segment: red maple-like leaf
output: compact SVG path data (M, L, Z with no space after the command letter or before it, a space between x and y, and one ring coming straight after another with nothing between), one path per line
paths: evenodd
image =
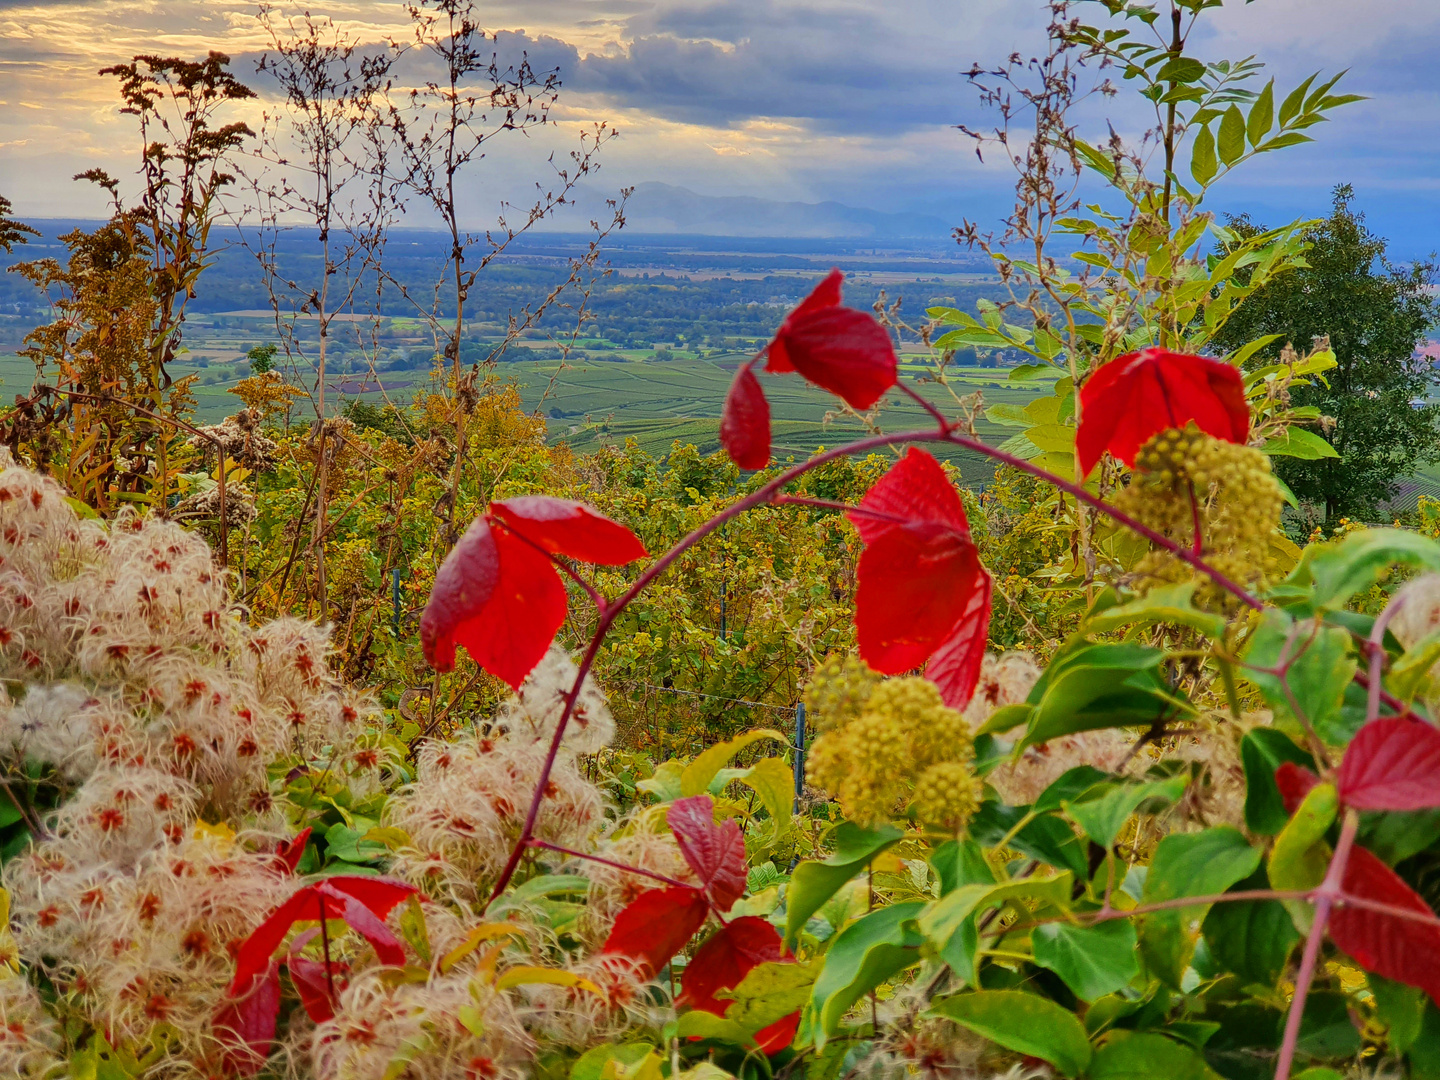
M717 911L723 914L744 894L748 869L743 834L737 823L729 819L716 826L712 799L706 794L675 800L667 812L667 820L682 854L699 879L701 888Z
M725 399L719 431L719 439L731 460L742 469L762 469L769 463L771 452L771 429L769 404L752 369L752 363L745 363L737 372Z
M543 496L529 496L491 504L487 515L473 522L442 563L420 622L421 640L427 662L438 671L454 670L456 645L464 645L477 664L517 689L544 655L566 617L566 588L549 556L564 555L588 562L615 566L646 555L645 547L630 530L582 504Z
M1329 930L1333 942L1367 971L1398 982L1423 989L1440 1003L1440 925L1342 904L1337 906L1330 917ZM1343 877L1342 893L1419 913L1434 919L1433 911L1392 869L1369 851L1358 846L1352 849Z
M283 841L277 846L275 854L277 868L288 874L294 873L303 855L309 838L312 832L312 827L307 827L289 841Z
M767 347L767 370L773 373L797 371L807 380L841 397L855 409L868 409L896 382L898 367L893 343L887 331L868 313L839 305L843 274L835 269L785 320Z
M847 513L866 545L857 570L856 618L857 640L862 659L877 672L894 675L921 665L943 648L943 655L931 675L948 701L967 702L973 693L988 629L990 579L979 560L960 497L934 456L914 446L863 497L858 508Z
M1337 776L1337 787L1340 798L1347 805L1360 810L1409 811L1440 806L1440 731L1430 724L1413 718L1384 718L1371 721L1362 727L1346 749Z
M1250 416L1241 373L1235 366L1205 357L1176 353L1153 347L1112 360L1095 371L1080 389L1081 421L1075 437L1081 472L1087 475L1106 450L1132 468L1137 450L1154 435L1169 428L1183 428L1193 420L1200 430L1220 439L1243 445L1248 440Z
M982 567L979 571L980 580L971 595L969 604L947 639L934 651L923 673L940 690L942 699L948 707L962 711L972 699L979 680L986 648L992 601L992 582L989 574Z
M403 964L403 952L398 941L381 922L397 904L417 891L414 886L387 878L338 875L299 889L273 911L246 939L238 949L236 970L228 991L232 997L238 996L254 977L268 968L275 951L296 922L325 919L343 919L371 942L384 964Z
M1293 762L1286 761L1275 769L1274 780L1287 814L1294 814L1310 791L1319 781L1318 776L1308 769Z
M311 959L302 955L301 950L321 933L317 927L296 936L292 941L285 962L292 982L304 1008L314 1022L322 1023L332 1018L338 1005L336 994L348 984L343 975L349 971L349 964L332 960L328 961L329 972L327 976L327 962Z
M262 1068L274 1044L281 999L278 962L273 961L250 977L240 994L232 992L216 1011L212 1020L212 1028L222 1044L221 1068L227 1075L239 1077L254 1076Z
M622 565L644 557L648 554L642 542L631 530L582 503L546 496L524 496L489 504L489 513L512 531L548 552L599 565Z
M603 953L625 956L638 962L646 978L653 978L704 924L711 906L702 890L688 886L670 886L643 892L620 912L602 949Z
M762 963L780 961L782 956L781 936L767 920L752 916L744 916L728 923L708 939L696 953L683 973L678 1004L705 1011L723 1017L731 1001L717 997L718 991L734 989L752 969ZM762 1051L768 1054L777 1052L791 1043L798 1025L798 1011L757 1032L755 1038Z

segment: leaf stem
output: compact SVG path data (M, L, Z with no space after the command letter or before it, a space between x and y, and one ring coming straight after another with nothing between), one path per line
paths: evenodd
M576 858L608 866L612 868L646 877L673 887L696 888L691 884L654 872L569 848L536 838L530 838L526 846L548 850Z

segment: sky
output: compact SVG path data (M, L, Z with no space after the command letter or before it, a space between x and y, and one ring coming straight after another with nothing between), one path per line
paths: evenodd
M956 125L994 122L962 75L973 63L992 64L1014 51L1030 56L1042 45L1046 7L1038 0L503 0L477 6L507 57L525 51L536 68L559 67L563 88L554 129L501 142L466 180L467 216L484 226L504 199L519 201L547 176L549 154L562 158L586 125L605 120L621 134L604 148L593 188L611 191L648 180L675 184L706 195L745 195L923 213L957 224L967 218L994 225L1009 202L1014 177L997 161L980 162ZM1440 247L1440 83L1433 77L1433 58L1440 50L1440 3L1430 0L1227 0L1223 9L1208 14L1194 40L1197 54L1210 58L1258 56L1283 91L1312 72L1349 69L1341 88L1370 97L1315 130L1316 142L1258 160L1217 189L1214 206L1270 224L1325 213L1334 184L1351 182L1373 228L1390 238L1395 256L1417 259ZM249 80L265 42L252 4L220 0L0 0L0 191L29 217L101 216L105 204L95 190L68 177L97 164L121 176L133 174L136 151L133 121L118 110L113 83L97 70L145 51L198 57L212 47L233 55L235 72ZM344 0L322 8L359 41L407 36L405 5L394 0ZM1099 134L1108 119L1123 136L1136 137L1145 126L1144 104L1124 93L1104 111L1088 110L1081 123ZM253 122L276 103L258 81L263 97L243 114ZM1098 3L1079 7L1094 22L1106 18Z

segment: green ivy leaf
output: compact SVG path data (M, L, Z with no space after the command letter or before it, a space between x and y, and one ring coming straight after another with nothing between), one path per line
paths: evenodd
M1030 693L1029 703L1036 706L1025 736L1016 749L1043 743L1062 735L1108 727L1150 725L1168 713L1193 711L1186 700L1174 695L1158 670L1165 656L1161 650L1131 643L1086 645L1057 657Z
M1017 899L1034 900L1063 912L1069 910L1074 878L1072 873L1065 871L1048 878L1030 878L999 884L978 883L959 887L926 906L916 920L917 929L963 982L974 983L976 976L975 952L978 942L975 930L974 917L995 906Z
M942 1017L961 1025L1004 1048L1049 1062L1065 1077L1078 1077L1091 1064L1092 1050L1084 1028L1074 1014L1051 1001L1034 994L1011 990L988 990L954 995L935 1001L928 1015Z
M919 961L919 949L923 939L912 923L926 905L922 900L882 906L852 923L834 938L825 956L823 968L814 985L811 1000L816 1048L822 1048L828 1036L837 1032L841 1020L850 1007L889 977Z
M904 835L900 830L888 825L875 830L867 830L851 822L843 822L829 835L835 851L824 861L803 861L796 867L786 893L787 912L786 917L785 942L787 949L793 950L799 932L807 922L842 886L853 878L877 856L900 841Z
M1137 937L1133 922L1128 919L1115 919L1087 927L1061 922L1039 924L1031 933L1030 938L1035 963L1056 973L1078 997L1090 1003L1127 986L1138 976Z

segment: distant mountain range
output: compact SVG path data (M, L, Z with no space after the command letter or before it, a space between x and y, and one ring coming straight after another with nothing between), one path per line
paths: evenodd
M677 234L740 237L840 238L888 240L905 239L947 240L952 224L938 217L920 214L882 212L829 201L820 203L785 202L748 196L717 197L701 195L684 188L658 182L638 183L626 206L627 231L633 234ZM591 187L580 192L576 209L592 217L603 214L605 195ZM573 228L573 221L562 227Z

